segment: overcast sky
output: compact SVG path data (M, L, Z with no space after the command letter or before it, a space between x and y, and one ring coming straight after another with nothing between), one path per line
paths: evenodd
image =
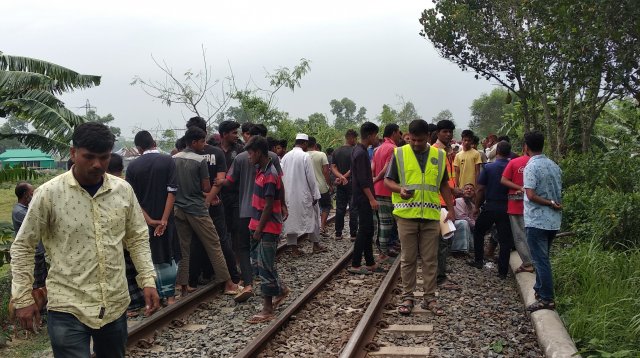
M418 20L423 9L432 6L431 1L402 0L394 1L327 0L320 2L294 1L149 1L106 1L93 4L89 1L24 1L3 3L0 27L0 50L8 54L32 57L50 61L83 73L103 76L99 87L66 95L62 98L68 107L81 114L88 98L100 115L113 114L124 135L131 138L134 128L180 127L191 114L177 106L167 107L130 83L135 74L146 79L162 80L164 76L153 64L151 56L165 61L178 73L201 68L201 46L205 47L216 78L229 76L228 62L232 67L239 84L251 78L265 87L264 72L282 66L295 66L302 57L311 60L311 70L294 93L284 89L278 92L278 108L290 113L292 118L305 117L318 111L333 119L328 101L348 97L367 109L368 118L375 118L385 103L397 108L401 97L414 103L422 118L430 119L443 109L451 110L459 127L466 127L470 117L469 106L481 93L491 91L493 86L485 80L475 80L472 73L461 71L456 65L441 58L429 42L418 35L420 28Z

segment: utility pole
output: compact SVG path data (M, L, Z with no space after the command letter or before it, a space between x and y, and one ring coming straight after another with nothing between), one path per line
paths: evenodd
M97 113L97 108L93 106L91 106L90 102L87 98L85 105L84 106L76 107L77 108L84 108L85 110L85 115L87 116L89 111L93 110L95 114L96 111Z

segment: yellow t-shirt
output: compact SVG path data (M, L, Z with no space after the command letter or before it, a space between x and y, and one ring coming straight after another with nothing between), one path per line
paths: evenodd
M476 178L475 169L477 164L482 164L482 159L480 153L473 148L465 152L464 150L456 154L454 161L454 167L458 167L460 171L459 176L459 185L461 188L465 185L469 183L476 185Z

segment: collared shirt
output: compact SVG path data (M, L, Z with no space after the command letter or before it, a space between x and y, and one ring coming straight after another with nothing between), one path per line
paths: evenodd
M261 218L266 205L266 197L273 197L273 203L272 212L262 232L278 235L282 232L282 216L280 196L280 192L282 189L282 181L271 159L268 164L263 168L257 168L252 199L252 205L253 213L249 225L249 229L254 230L258 227Z
M205 204L205 199L202 189L202 180L209 180L209 172L207 159L202 155L195 152L190 148L186 149L178 153L173 156L175 163L177 176L177 180L179 189L176 196L175 205L188 214L196 216L208 216L209 212Z
M396 145L394 141L389 138L384 138L384 141L376 150L373 157L372 166L373 175L376 176L383 170L385 165L390 162L393 156ZM391 191L385 187L384 182L384 178L381 178L380 180L374 183L375 195L378 196L391 197Z
M476 218L472 215L474 208L475 210L475 205L472 200L466 202L464 197L455 199L455 204L454 208L456 216L456 220L466 220L469 224L472 229L475 227Z
M524 189L533 189L537 195L545 199L561 203L562 177L562 172L558 165L543 154L531 157L524 170ZM546 230L559 230L561 225L562 213L549 206L544 206L529 200L525 194L524 205L524 215L525 227L531 227Z
M124 249L128 250L138 273L136 280L140 287L155 287L155 273L150 254L147 226L133 190L125 180L105 174L103 184L93 197L81 187L70 170L45 183L36 190L23 224L11 248L12 264L12 292L16 308L24 308L34 303L31 293L33 278L34 248L41 239L51 262L47 280L48 306L50 310L72 314L89 327L97 329L118 319L126 310L130 302L125 275Z
M523 185L523 180L524 170L530 158L527 154L510 160L505 169L502 176L511 181L515 184L521 186ZM524 205L523 201L524 193L516 194L517 191L513 189L509 189L508 214L515 215L523 215L524 209Z
M367 148L363 145L359 143L354 147L351 158L352 184L352 202L357 205L361 203L369 203L369 198L365 195L364 190L366 188L370 189L374 195L372 172L371 171L371 163L368 154Z
M28 211L28 206L24 205L20 203L16 203L13 208L12 211L12 221L14 229L14 233L16 233L17 234Z

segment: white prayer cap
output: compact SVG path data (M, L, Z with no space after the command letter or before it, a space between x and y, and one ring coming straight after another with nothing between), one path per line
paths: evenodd
M298 140L303 140L308 141L309 139L308 135L303 133L299 133L297 134L295 139Z

